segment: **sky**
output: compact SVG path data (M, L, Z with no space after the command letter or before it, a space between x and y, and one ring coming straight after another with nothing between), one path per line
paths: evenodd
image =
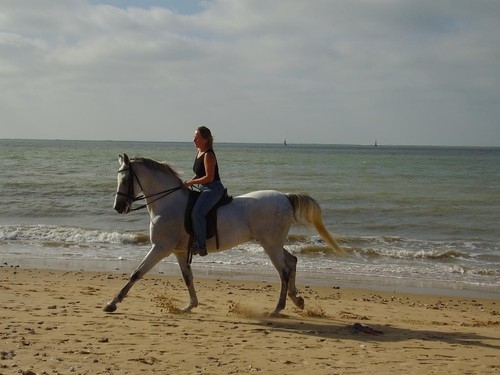
M203 124L211 129L217 142L282 143L347 144L411 145L476 146L500 146L500 0L206 0L202 1L186 0L1 0L0 8L0 138L169 141L191 141L195 127Z

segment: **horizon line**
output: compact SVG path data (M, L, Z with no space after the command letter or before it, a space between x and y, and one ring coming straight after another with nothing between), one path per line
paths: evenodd
M287 144L284 146L282 141L280 142L247 142L225 141L216 142L219 144L227 144L274 145L283 145L283 147L298 145L323 146L361 146L377 148L390 147L432 147L455 148L500 148L500 145L495 146L491 145L487 146L471 145L450 145L428 144L400 144L380 143L377 141L376 145L373 143L337 143L297 142L289 142L287 139ZM0 138L0 141L44 141L67 142L133 142L164 143L182 143L191 144L193 141L169 141L147 140L124 140L102 139L76 139L54 138Z

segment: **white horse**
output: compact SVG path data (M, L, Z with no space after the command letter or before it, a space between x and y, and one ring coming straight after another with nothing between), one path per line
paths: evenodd
M130 158L126 155L119 157L120 166L117 177L118 187L113 208L119 213L124 214L130 213L133 201L145 199L150 218L150 239L152 247L137 269L132 273L127 283L111 301L103 308L105 312L115 312L118 303L122 301L136 281L142 277L164 258L173 253L176 257L189 293L190 301L184 310L189 312L198 305L198 299L195 291L188 250L189 234L185 231L184 223L189 191L183 187L182 181L177 174L169 165L146 158ZM219 207L217 223L219 236L219 247L217 248L215 238L207 239L207 249L209 253L226 250L244 242L255 240L261 245L278 272L281 280L281 290L278 302L273 314L278 315L285 307L287 294L298 308L304 309L304 300L298 293L295 283L297 258L289 253L283 246L292 223L304 219L309 223L314 225L321 237L339 254L345 254L323 225L320 207L314 199L305 194L287 194L270 190L258 191L235 197L230 204Z

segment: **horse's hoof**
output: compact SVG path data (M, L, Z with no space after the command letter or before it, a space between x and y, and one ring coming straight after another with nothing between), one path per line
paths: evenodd
M112 301L108 303L107 304L103 309L103 311L110 313L116 311L117 307L115 302L113 301Z
M301 297L297 297L297 299L296 303L295 303L298 308L302 310L304 309L305 305L304 299Z
M269 316L272 318L281 318L281 310L274 310L273 312L269 313Z
M192 309L198 306L198 303L194 303L196 304L190 304L183 308L182 311L182 312L187 313L191 313Z

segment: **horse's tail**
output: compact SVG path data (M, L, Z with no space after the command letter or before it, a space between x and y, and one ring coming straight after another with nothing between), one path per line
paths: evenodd
M325 227L323 223L321 209L317 201L308 195L303 193L295 194L297 193L287 193L286 195L290 202L293 208L294 218L297 222L302 222L303 218L309 223L313 224L320 235L331 248L339 255L346 255L347 253L333 238Z

